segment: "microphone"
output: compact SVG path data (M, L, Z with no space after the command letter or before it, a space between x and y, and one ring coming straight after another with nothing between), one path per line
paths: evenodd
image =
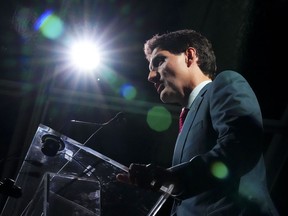
M58 136L50 134L46 134L41 137L41 139L42 145L41 150L43 154L47 156L52 157L56 156L59 151L61 151L65 149L65 145L62 139ZM106 126L112 123L126 121L124 113L120 112L113 117L113 118L108 121L104 123L97 123L74 120L71 120L71 124L72 123L83 125L96 126L102 126L96 130L83 144L84 147L90 139L100 130L105 126Z
M108 121L104 123L98 123L83 121L76 120L72 120L69 122L76 124L82 125L95 126L105 126L114 122L125 122L126 120L125 116L123 112L120 112L116 114L113 118Z
M113 123L117 123L117 122L119 123L125 121L126 121L126 120L124 113L120 112L116 114L113 118L106 122L101 124L97 123L87 122L73 120L73 122L80 124L84 124L93 126L98 125L102 126L100 127L93 133L89 136L83 144L84 147L99 131L104 127Z

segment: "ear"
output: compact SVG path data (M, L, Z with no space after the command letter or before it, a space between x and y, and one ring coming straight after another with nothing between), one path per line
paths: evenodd
M187 66L190 66L192 63L197 61L196 49L192 47L189 47L185 52L186 57L187 61Z

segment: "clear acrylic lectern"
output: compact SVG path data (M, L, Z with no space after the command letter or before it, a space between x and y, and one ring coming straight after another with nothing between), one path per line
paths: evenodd
M15 184L22 188L22 196L18 199L9 197L3 209L1 216L87 216L131 216L151 216L156 214L168 197L172 189L172 186L166 186L161 188L161 192L152 192L118 182L114 179L119 172L127 172L128 168L90 148L86 147L74 140L55 131L47 126L40 124L37 130L18 174ZM56 151L49 149L54 143L59 144ZM43 147L48 142L48 150Z

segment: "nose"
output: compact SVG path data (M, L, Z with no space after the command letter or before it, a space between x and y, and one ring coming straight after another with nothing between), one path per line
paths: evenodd
M149 72L148 79L149 82L156 83L160 80L160 76L159 72L158 72L154 70L153 70Z

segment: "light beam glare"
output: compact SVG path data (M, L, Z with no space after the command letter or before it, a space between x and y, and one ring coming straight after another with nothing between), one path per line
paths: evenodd
M73 44L72 44L70 52L71 62L77 69L87 71L91 71L99 66L100 60L100 54L98 48L96 44L90 41L80 41Z

